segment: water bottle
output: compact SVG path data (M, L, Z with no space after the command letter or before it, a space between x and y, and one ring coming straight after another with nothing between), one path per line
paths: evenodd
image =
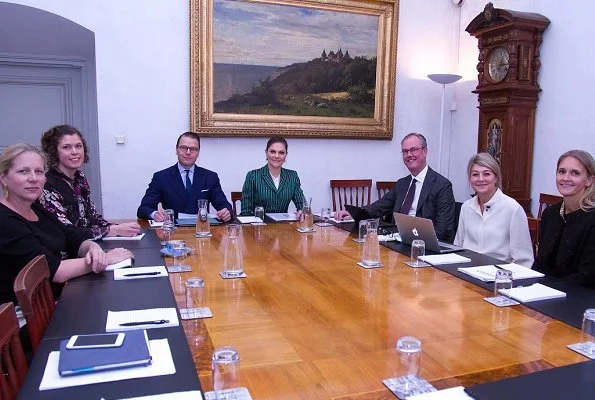
M241 224L227 224L227 240L224 253L224 263L223 270L221 275L225 278L234 278L242 276L243 272L243 259L241 239Z
M362 251L362 257L361 261L365 266L370 267L375 267L380 265L380 252L378 236L378 231L379 219L367 219L366 222L366 235L364 239L364 243Z
M313 215L312 212L312 200L310 197L309 201L304 200L304 205L302 211L302 230L306 231L310 231L314 229Z

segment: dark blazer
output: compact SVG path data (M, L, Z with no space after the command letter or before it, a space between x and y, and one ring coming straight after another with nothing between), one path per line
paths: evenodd
M254 215L254 208L257 206L262 206L266 213L286 213L290 202L293 201L296 206L297 210L302 210L304 197L298 175L296 171L282 168L280 176L279 189L276 188L268 169L267 164L264 167L254 170L248 172L242 189L241 215L245 216L250 215Z
M439 240L452 242L454 235L454 224L455 202L451 182L444 177L428 167L428 169L420 194L417 206L416 216L433 220L436 233ZM398 212L405 198L406 194L411 182L411 174L398 180L394 188L379 200L364 208L372 217L377 218L382 217L390 213L392 218L392 212Z
M198 214L198 206L197 201L200 199L208 199L216 210L220 210L226 207L232 214L232 208L221 188L220 181L216 173L194 165L194 171L191 195L188 197L177 163L171 167L157 172L153 176L153 177L137 211L137 217L143 219L151 219L151 213L157 210L158 203L161 202L164 209L174 209L176 215L181 212L191 214Z

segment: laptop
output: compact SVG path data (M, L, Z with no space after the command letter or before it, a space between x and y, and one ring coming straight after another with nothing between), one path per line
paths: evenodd
M424 240L426 249L433 252L443 254L465 250L461 247L438 241L432 221L429 219L394 212L393 216L399 231L403 244L411 245L412 241L418 239Z

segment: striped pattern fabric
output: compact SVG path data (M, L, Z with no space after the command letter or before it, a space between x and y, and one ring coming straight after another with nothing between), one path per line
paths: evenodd
M254 215L254 208L258 206L264 207L265 213L272 213L287 212L291 200L299 211L303 208L304 197L298 175L296 171L282 168L280 178L279 188L277 189L274 184L267 165L263 167L248 172L242 189L241 215L244 216Z

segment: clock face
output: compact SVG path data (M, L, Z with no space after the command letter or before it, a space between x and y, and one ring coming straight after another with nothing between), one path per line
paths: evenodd
M509 54L507 50L503 47L496 47L490 54L488 61L488 73L490 78L496 83L502 81L506 76L508 72L509 68Z

